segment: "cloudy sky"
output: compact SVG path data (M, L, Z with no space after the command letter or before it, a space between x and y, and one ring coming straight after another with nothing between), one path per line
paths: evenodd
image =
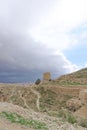
M69 73L85 67L87 67L87 0L0 0L0 81L3 82L24 82L33 81L38 78L40 78L43 72L49 71L52 73L53 77L57 77L62 74Z

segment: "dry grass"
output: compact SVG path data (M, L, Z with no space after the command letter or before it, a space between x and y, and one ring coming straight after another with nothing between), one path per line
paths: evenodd
M31 108L37 110L36 106L35 102L36 104L36 95L31 91L30 86L28 83L26 86L21 84L0 84L0 101L6 102L10 102L16 105L17 105L27 108L30 106Z

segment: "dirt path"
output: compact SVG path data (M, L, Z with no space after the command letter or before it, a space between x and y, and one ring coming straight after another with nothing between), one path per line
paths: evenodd
M39 92L35 90L33 86L34 86L36 85L31 85L31 87L30 87L32 92L37 96L36 105L38 110L40 111L40 100L41 96Z
M23 100L24 104L24 106L28 109L32 109L27 105L26 100L22 95L21 91L19 89L18 94L19 92L19 97Z
M9 99L13 96L15 95L16 91L16 87L14 86L10 95L9 94ZM10 102L11 103L13 103L11 99Z
M41 97L40 93L34 89L35 84L31 84L30 87L31 92L35 95L37 96L36 102L36 106L38 110L39 112L40 110L40 101L39 101ZM18 90L19 98L22 99L23 102L25 107L28 109L31 109L27 103L25 97L23 97L21 90ZM15 96L16 88L15 86L12 90L11 95L10 94L9 98L9 100L14 94ZM11 100L10 101L10 103L13 103Z

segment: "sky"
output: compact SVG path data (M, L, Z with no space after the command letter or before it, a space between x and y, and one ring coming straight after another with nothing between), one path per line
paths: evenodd
M73 72L79 70L79 69L87 67L87 11L87 0L4 0L0 0L0 82L30 82L34 81L38 78L43 78L41 77L44 72L48 72L50 71L52 75L52 78L56 78L61 75Z

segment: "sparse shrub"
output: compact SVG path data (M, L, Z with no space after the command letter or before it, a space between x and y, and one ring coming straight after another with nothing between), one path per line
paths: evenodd
M70 123L72 124L77 123L77 120L76 119L72 114L68 113L67 116L66 120Z
M77 123L77 121L75 117L69 112L63 111L65 110L60 110L58 114L58 117L61 117L63 120L68 122L72 124Z
M49 98L45 100L45 103L51 105L55 104L54 103L52 99L48 97Z
M61 109L58 113L58 117L66 118L66 113Z
M81 119L79 123L80 126L87 128L87 118L85 119Z
M39 79L37 79L35 83L36 85L40 84L41 80Z

